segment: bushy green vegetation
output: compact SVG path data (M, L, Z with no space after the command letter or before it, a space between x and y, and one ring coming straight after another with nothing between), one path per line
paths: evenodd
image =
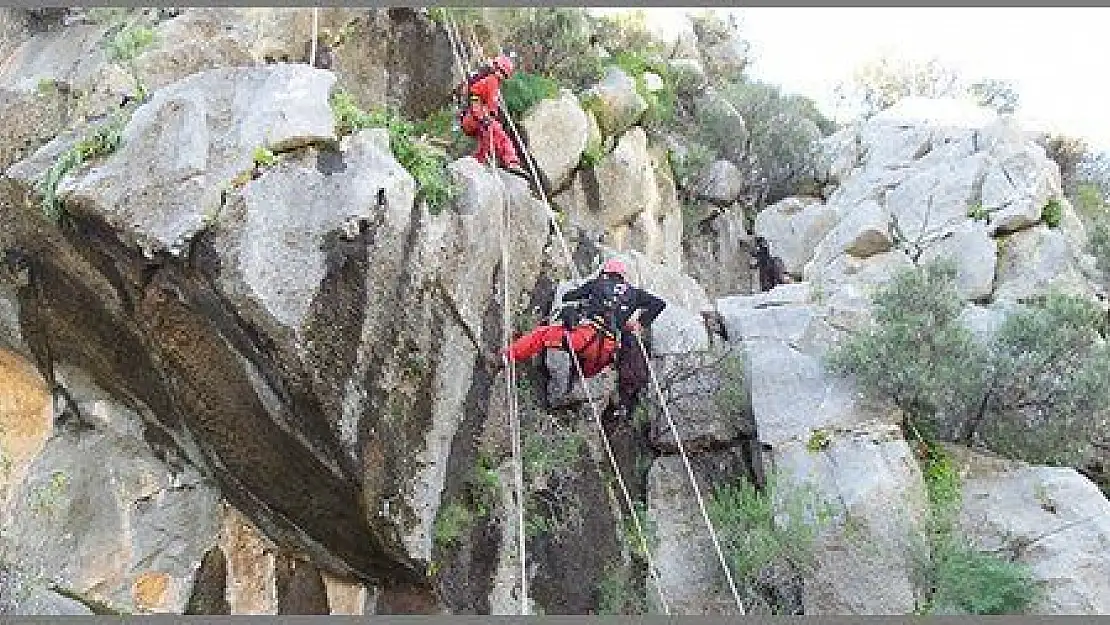
M449 547L458 544L464 534L470 530L474 521L474 515L467 507L457 502L453 502L440 509L436 517L433 528L433 541L441 547Z
M918 584L921 596L916 612L920 614L977 614L992 615L1024 613L1036 599L1038 590L1028 565L975 549L958 531L956 521L962 496L959 474L950 455L933 442L920 438L917 442L929 503L925 529L926 549L917 563Z
M541 100L551 98L558 94L558 84L554 80L539 75L521 71L516 73L502 84L501 92L505 106L514 119L519 119Z
M597 587L597 615L615 615L648 614L648 607L645 598L637 591L624 568L618 565L612 565L605 570Z
M1063 213L1063 207L1059 198L1051 198L1044 206L1042 210L1042 218L1045 224L1052 228L1059 227Z
M108 155L116 151L122 142L122 132L129 115L120 113L113 117L109 122L91 129L86 135L58 157L52 165L36 183L36 190L41 196L41 207L44 215L52 222L57 223L62 215L62 205L57 195L57 188L63 178L81 165L91 160Z
M911 423L932 438L982 445L1002 454L1030 462L1067 465L1077 462L1088 452L1091 438L1106 423L1105 397L1110 388L1110 351L1098 335L1105 330L1105 320L1093 302L1075 296L1053 295L1009 315L996 335L984 346L957 320L963 307L955 286L955 269L949 264L935 264L901 273L874 297L875 327L842 343L830 356L831 370L854 376L866 393L895 402Z
M817 171L817 140L833 129L832 123L819 113L812 101L802 96L783 94L778 86L756 81L744 80L725 86L722 90L723 97L744 120L747 133L747 143L737 145L735 133L729 131L731 121L719 113L701 116L698 139L741 167L759 172L764 181L767 202L776 201L812 185Z
M417 184L416 199L424 201L432 214L437 214L458 193L446 169L447 155L443 149L434 147L427 138L436 132L436 128L429 128L426 122L411 122L390 111L376 111L368 113L361 110L350 95L340 90L333 94L331 102L338 134L348 134L361 129L378 127L387 129L393 154L398 161L414 178Z
M714 491L708 503L708 511L727 557L732 575L750 613L784 614L792 608L782 602L782 589L796 584L799 578L811 573L815 564L815 543L818 532L832 519L829 507L811 489L777 490L778 480L772 478L762 492L745 480L720 486Z

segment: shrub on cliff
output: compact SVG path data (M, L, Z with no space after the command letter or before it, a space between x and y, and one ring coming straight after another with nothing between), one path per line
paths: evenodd
M1092 436L1106 425L1105 397L1110 388L1110 349L1100 335L1106 332L1104 317L1092 302L1075 296L1053 295L1011 314L988 344L979 344L957 318L963 306L955 287L955 273L952 265L936 264L902 273L874 297L875 327L843 342L829 357L832 371L853 375L865 392L891 401L902 409L911 423L942 439L982 445L997 452L1030 462L1069 465L1087 454Z

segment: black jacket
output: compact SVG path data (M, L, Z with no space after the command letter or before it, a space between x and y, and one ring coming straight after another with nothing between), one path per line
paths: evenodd
M581 311L584 317L589 318L607 312L597 303L605 299L606 294L616 291L617 295L611 316L606 314L606 324L611 331L620 332L628 320L638 310L642 311L638 319L640 324L645 327L651 324L666 306L666 301L642 289L635 287L623 280L610 278L606 274L589 280L580 286L570 290L563 297L563 301L586 301Z

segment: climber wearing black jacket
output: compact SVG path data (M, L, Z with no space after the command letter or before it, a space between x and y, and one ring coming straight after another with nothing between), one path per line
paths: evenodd
M663 299L626 282L627 266L619 259L610 259L603 265L600 275L569 291L562 297L565 302L582 302L580 306L564 308L560 316L561 324L542 325L515 340L509 347L491 358L495 367L505 360L517 362L530 358L546 348L556 348L572 351L577 355L583 377L590 378L612 364L620 347L618 374L622 406L627 410L647 380L646 362L635 338L643 327L649 326L667 305ZM633 319L638 310L639 316Z

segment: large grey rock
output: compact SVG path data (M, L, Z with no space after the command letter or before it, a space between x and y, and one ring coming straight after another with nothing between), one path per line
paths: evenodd
M891 232L891 217L888 211L875 201L865 201L849 209L845 209L839 221L817 246L813 254L813 264L826 264L840 254L848 254L855 257L864 258L890 250L893 244L893 238Z
M1091 294L1091 287L1078 267L1077 258L1065 235L1058 230L1041 225L1017 232L999 240L998 263L994 296L996 300L1024 301L1056 291L1072 294Z
M571 224L592 232L601 232L631 223L637 215L660 202L659 191L648 148L646 135L642 129L635 128L623 135L612 152L604 157L591 171L580 172L569 190L557 198L557 202L566 208Z
M599 83L589 88L581 97L583 107L593 113L604 136L616 136L635 124L647 109L647 103L637 90L635 80L617 66L607 66L605 75Z
M795 305L802 305L810 302L812 295L812 290L808 283L803 282L778 285L769 291L756 293L749 295L735 295L716 299L716 308L725 315L725 310L757 308L765 308L774 306Z
M714 549L681 458L671 455L657 457L652 464L647 477L647 519L658 545L652 549L654 559L659 568L658 576L671 613L676 615L735 614L739 612L728 588L720 562ZM724 465L723 473L729 473L730 459L720 454L700 454L691 459L704 497L712 491L712 481L698 466ZM648 599L655 610L661 611L655 586L649 580Z
M316 142L336 140L328 93L335 80L332 73L299 65L276 65L254 69L220 69L196 74L154 94L150 101L138 108L124 130L120 149L95 165L76 172L59 186L59 196L72 204L101 206L103 218L127 240L151 255L157 251L181 252L185 244L221 209L221 189L242 171L251 169L254 149L267 146L274 150L292 149ZM40 173L16 166L10 174L29 184Z
M1096 485L1070 468L1032 466L980 472L964 481L960 528L980 549L994 551L1028 565L1043 594L1033 606L1031 613L1060 615L1103 614L1110 610L1110 558L1106 546L1110 541L1110 504Z
M846 431L826 431L826 443L821 450L811 450L806 440L780 445L773 450L773 467L780 480L778 487L787 493L809 493L816 501L830 509L833 521L819 534L816 544L816 571L804 584L805 614L908 614L914 610L914 563L911 559L911 547L921 542L920 529L926 507L925 488L914 455L894 424L887 422L859 423Z
M0 614L8 615L49 616L91 615L95 613L91 609L77 600L66 597L48 588L48 583L29 579L22 573L7 566L0 566Z
M864 159L868 168L880 168L893 169L910 167L919 159L926 155L930 147L931 130L926 127L892 124L876 116L860 129L860 138L864 152Z
M529 148L538 166L554 188L560 188L566 184L571 173L578 164L582 154L588 144L588 120L576 97L568 90L562 90L558 98L540 101L531 109L521 124L528 138Z
M897 235L902 239L912 243L927 241L948 233L959 223L966 219L970 208L974 203L985 174L986 164L985 155L975 155L965 159L943 162L928 168L917 170L886 196L886 204L895 221Z
M11 53L0 58L0 118L5 119L6 131L0 142L0 170L5 168L39 147L71 124L82 121L84 116L100 114L118 107L119 95L128 91L127 78L110 65L100 43L106 27L94 25L80 25L69 28L38 33L20 42Z
M656 374L665 397L671 418L687 453L734 445L741 435L754 437L755 429L751 417L751 407L743 374L743 355L737 350L723 349L690 354L664 357L655 362ZM653 446L665 453L678 453L674 433L661 410L655 409L652 416L651 439Z
M641 252L650 260L678 271L682 270L683 231L684 208L678 198L676 186L671 175L666 154L662 150L652 149L649 153L651 176L655 185L655 201L648 202L626 229L627 236L621 237L621 227L611 231L610 246L623 250L635 250Z
M704 175L704 179L698 188L697 197L722 205L727 205L736 201L740 194L744 190L745 182L738 167L729 161L725 160L717 160L712 163Z
M862 157L859 133L859 129L853 126L848 126L821 140L819 156L820 172L819 179L838 184L848 177L859 164Z
M204 9L185 9L176 17L155 26L155 44L136 58L136 66L149 86L156 89L191 74L220 67L247 66L263 61L263 54L257 54L255 44L259 35L248 15L248 11L235 7L212 7ZM294 39L296 35L287 22L281 35ZM294 14L290 10L274 9L274 13Z
M856 391L849 382L828 373L821 357L805 353L780 340L768 339L754 339L743 344L747 354L746 379L750 380L753 413L760 439L772 445L794 440L806 441L815 428L847 427L872 417L858 407Z
M990 213L992 234L1011 232L1030 226L1040 221L1043 208L1050 199L1062 197L1058 168L1038 146L1029 145L1021 149L1009 150L997 156L988 168L982 184L982 207Z
M782 258L787 272L795 276L802 275L804 267L811 259L815 247L836 224L839 216L836 209L815 200L799 198L787 198L766 208L757 215L754 226L754 234L766 238L772 254Z
M857 167L852 174L843 179L840 184L828 197L828 205L840 208L850 208L867 201L875 201L885 206L885 198L890 191L896 188L915 172L913 168L903 168L891 169L871 167Z
M969 300L982 300L991 297L994 285L998 245L991 237L987 226L979 221L966 220L954 228L950 234L926 246L919 258L919 263L923 264L941 260L950 260L955 263L957 288L962 297Z
M733 294L750 292L756 288L758 283L750 265L751 236L748 232L743 214L739 211L724 211L696 228L683 242L683 265L686 271L705 287L710 296L719 297Z
M284 160L266 174L245 187L238 201L233 201L220 216L220 224L215 233L217 244L233 262L220 268L219 282L225 292L234 298L255 304L266 316L291 329L301 329L309 312L313 297L326 273L325 253L318 244L327 233L338 230L353 217L384 221L398 231L408 221L414 193L414 183L410 175L398 165L389 151L381 146L384 131L364 131L343 141L346 170L329 175L319 171L315 165L319 155L312 150L299 157ZM386 203L384 212L379 213L376 205L379 190L383 190ZM304 198L298 202L289 202L294 197Z
M897 273L915 267L913 261L902 251L896 249L862 259L845 254L838 256L829 263L823 266L811 262L805 269L805 279L814 283L822 290L829 291L840 285L853 284L863 288L867 292L872 292L876 289L886 285Z
M503 199L502 186L498 178L488 175L488 166L484 165L472 157L464 157L448 164L447 168L458 190L458 194L454 201L455 210L464 215L473 215L484 209L495 206Z
M752 306L750 300L755 300L757 296L735 296L718 300L718 309L722 317L730 340L745 340L772 339L790 343L800 340L814 316L814 309L806 303L792 304L776 304Z

